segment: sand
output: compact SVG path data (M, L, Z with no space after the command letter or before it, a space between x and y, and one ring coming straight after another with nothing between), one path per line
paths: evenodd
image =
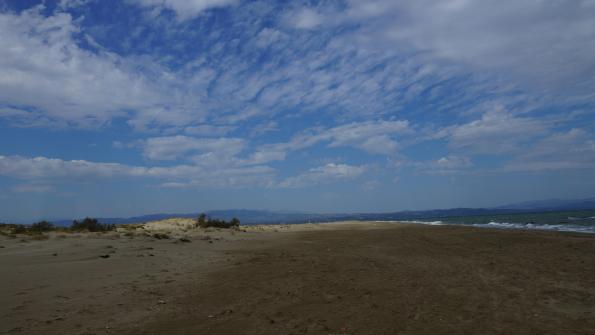
M240 231L192 229L181 220L165 223L161 222L105 234L88 233L78 234L51 233L48 240L0 236L0 334L15 334L595 334L595 236L587 234L498 230L462 227L350 222L328 224L284 225L247 227ZM169 235L169 239L154 238L155 233Z

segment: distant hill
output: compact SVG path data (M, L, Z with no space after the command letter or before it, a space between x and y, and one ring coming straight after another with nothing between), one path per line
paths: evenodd
M263 224L317 222L351 220L408 220L437 219L449 217L489 215L523 213L538 211L552 211L575 210L595 209L595 197L590 199L562 200L557 199L525 202L490 208L459 208L393 212L383 213L334 213L328 214L295 212L239 209L207 211L207 215L219 219L229 220L234 217L239 218L242 224ZM99 222L113 224L125 224L140 223L165 219L175 217L197 217L199 213L163 213L125 218L98 218ZM56 220L55 225L67 226L71 224L73 220Z
M565 199L553 199L536 201L532 201L524 202L502 206L497 208L504 209L531 210L541 210L545 211L562 210L578 210L595 209L595 198L590 198L588 199L575 199L571 200Z

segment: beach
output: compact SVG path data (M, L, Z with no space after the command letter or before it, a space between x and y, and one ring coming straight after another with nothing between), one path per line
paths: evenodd
M588 234L373 222L348 222L320 224L249 226L237 230L193 228L189 225L172 221L106 233L52 233L44 240L23 236L16 237L0 236L0 333L5 334L592 334L595 327L595 236Z

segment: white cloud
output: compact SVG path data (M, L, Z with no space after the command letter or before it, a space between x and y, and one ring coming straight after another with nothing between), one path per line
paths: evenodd
M130 0L141 6L158 10L167 9L174 11L178 19L182 21L190 19L195 17L205 10L219 7L223 7L237 3L237 0Z
M0 175L21 179L69 179L78 180L119 176L140 176L147 172L146 168L127 166L115 163L97 163L81 160L74 160L68 161L57 159L43 157L27 158L19 156L0 156Z
M544 94L594 100L595 70L592 54L595 54L595 7L592 0L562 1L535 1L501 0L476 1L460 0L429 0L409 1L375 0L370 1L348 0L346 6L339 8L329 5L317 10L318 15L324 15L315 22L327 22L330 26L345 24L358 25L357 34L366 47L418 51L439 60L446 60L510 78Z
M63 10L71 8L75 8L84 6L93 0L60 0L58 7Z
M257 42L256 42L259 47L264 48L272 45L273 44L278 42L284 38L286 38L284 34L278 30L269 28L263 28L258 34L257 38Z
M65 160L42 157L29 158L18 156L0 156L0 176L26 180L28 184L19 186L18 190L22 192L51 191L48 182L63 183L80 181L91 182L103 179L126 178L150 178L164 181L158 186L168 188L230 187L279 187L288 188L303 187L356 178L366 171L366 166L356 166L330 163L319 167L313 168L302 174L277 182L275 169L264 165L242 166L227 166L219 164L216 169L211 166L187 165L181 165L162 167L152 167L132 166L115 163L104 163L81 160Z
M201 174L194 175L184 181L170 182L163 183L159 186L166 188L189 188L212 187L273 187L275 183L276 170L270 167L259 165L260 166L240 167L223 167L215 169L211 168L203 169Z
M371 180L362 184L362 190L368 192L374 191L375 190L382 186L382 183L377 180Z
M323 23L323 16L314 10L310 8L302 8L296 12L291 14L290 19L291 23L295 28L304 29L311 29L317 27Z
M261 148L250 155L250 157L244 162L247 164L261 164L276 161L282 161L287 157L287 153L285 149L276 147L274 146L268 146Z
M464 172L469 171L474 165L470 158L462 156L450 155L439 158L437 160L422 162L412 162L408 165L415 167L416 171L426 174L437 175L447 175L456 174Z
M367 167L365 166L355 166L344 164L329 163L323 166L313 168L302 174L288 178L278 184L280 187L289 188L296 188L329 183L338 180L353 179L358 177L366 171Z
M11 115L20 119L22 123L41 123L52 120L68 124L96 125L104 123L115 117L127 115L126 109L140 110L164 102L164 96L157 90L142 76L129 70L126 60L112 54L101 51L93 52L81 49L77 44L75 36L82 33L69 14L59 13L44 18L40 13L42 7L35 7L18 14L0 13L0 46L0 96L0 104L8 105L20 111L20 115Z
M447 136L450 146L454 149L461 150L469 154L473 153L494 154L510 153L520 149L530 141L547 134L549 126L545 120L527 117L522 117L516 116L502 109L494 109L483 114L481 118L467 123L447 128L442 133L443 136Z
M391 155L396 153L399 144L392 138L398 135L407 134L411 132L407 121L365 121L367 122L352 123L327 129L319 128L311 129L300 133L287 142L267 144L261 146L244 158L239 156L246 150L248 142L239 138L199 138L180 135L148 138L140 143L144 157L153 160L170 160L183 159L190 160L199 165L218 165L235 166L263 164L268 162L284 160L290 152L307 148L322 142L327 142L329 148L350 146L374 154ZM114 143L119 147L127 147L121 143ZM267 126L273 129L276 124L268 124Z
M26 184L20 184L13 187L12 186L12 191L18 193L34 193L41 194L50 192L54 190L54 188L52 185L44 184L28 183L24 183Z
M25 110L15 108L5 107L4 108L0 108L0 118L8 118L6 119L13 118L27 118L29 114L30 113Z
M143 155L147 158L153 160L173 160L183 158L189 159L197 154L208 155L215 155L220 158L232 158L241 152L245 146L245 141L238 138L197 138L180 135L167 137L156 137L145 140L143 144Z
M397 142L391 138L397 134L402 134L410 132L408 121L366 121L368 122L353 123L332 128L319 134L321 139L327 139L331 141L329 147L351 146L373 154L379 154L390 155L396 153L398 146Z
M283 160L289 152L305 149L322 142L328 142L328 147L332 148L337 147L353 147L362 150L371 154L390 155L396 154L398 147L398 143L393 139L398 135L410 134L412 132L407 121L387 121L382 120L378 121L373 121L355 122L326 129L324 128L315 128L304 131L293 137L288 142L282 143L264 145L257 149L249 160L262 163L274 160Z
M169 187L173 185L187 185L193 187L230 187L263 186L272 185L276 171L269 167L260 165L247 167L230 167L222 166L217 168L188 165L180 165L164 167L152 167L132 166L115 163L103 163L80 160L65 160L42 157L29 158L18 156L0 156L0 176L31 181L59 181L63 183L77 181L91 182L101 179L126 178L149 178L166 180L162 186ZM27 187L23 185L22 190L26 191ZM34 190L30 186L29 191Z
M261 136L270 132L275 132L279 130L278 126L278 122L274 121L267 121L269 122L265 122L255 125L250 132L250 137L257 137Z
M137 131L162 130L170 134L184 132L197 136L208 122L238 126L252 119L272 119L290 110L297 110L302 114L321 112L347 120L385 117L388 111L396 112L420 90L411 88L433 84L443 79L444 74L409 59L394 60L395 55L358 48L353 42L351 34L329 40L324 36L310 37L297 33L288 38L282 29L266 28L257 24L247 24L241 12L250 8L247 4L229 15L237 25L196 31L210 47L175 69L168 67L168 60L180 58L174 46L165 55L155 54L157 50L141 49L138 56L120 56L99 45L79 23L83 20L61 12L45 17L39 9L31 9L20 14L0 13L1 43L11 47L0 50L0 104L23 111L20 116L10 115L10 122L31 125L45 125L55 123L71 126L107 124L115 118L122 118ZM184 27L168 22L166 33L181 46L192 42ZM271 48L261 66L255 67L254 62L264 46ZM221 29L230 29L240 38L229 40L221 37ZM172 4L156 0L150 4L161 8ZM200 136L222 136L226 128L212 129L221 135L198 135ZM237 48L240 39L245 47ZM376 147L371 142L367 148Z
M196 136L207 137L213 136L213 137L225 135L233 131L237 128L236 126L220 125L210 125L202 124L204 125L190 126L185 128L184 131L187 134Z
M508 172L521 171L536 172L551 171L573 169L591 169L595 168L595 141L590 133L582 129L575 128L565 132L554 133L540 140L533 144L524 152L518 155L504 166L503 170Z

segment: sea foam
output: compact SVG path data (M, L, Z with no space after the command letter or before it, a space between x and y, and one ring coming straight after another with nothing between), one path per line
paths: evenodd
M469 226L483 228L513 229L536 230L570 232L591 233L595 233L595 226L591 225L561 224L547 224L525 223L515 223L491 221L487 223L462 223L450 222L446 223L442 221L432 221L410 220L401 220L397 221L375 221L378 222L386 222L405 223L429 225L450 225Z

